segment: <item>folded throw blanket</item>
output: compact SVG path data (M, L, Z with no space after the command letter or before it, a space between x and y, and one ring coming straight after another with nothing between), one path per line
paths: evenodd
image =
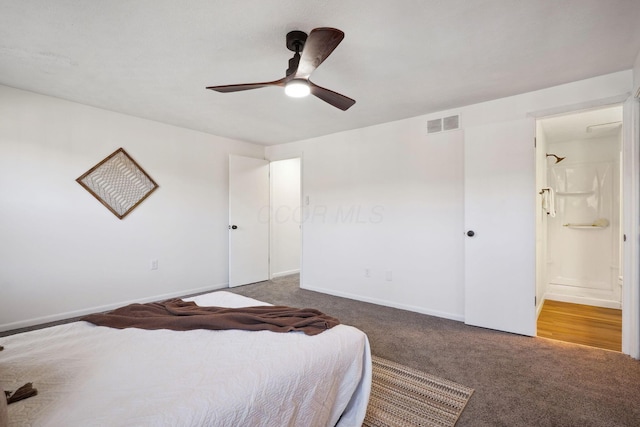
M13 392L4 391L7 402L7 404L11 404L24 399L37 395L37 389L33 389L32 383L27 383Z
M27 383L21 387L14 392L0 390L0 395L4 394L4 399L6 399L6 403L9 404L31 397L37 395L37 389L33 389L32 383ZM1 418L6 415L2 412L7 409L3 402L0 412L0 427L4 427L6 418ZM4 350L4 346L0 346L0 351Z
M179 299L172 299L164 302L143 304L133 304L119 308L108 313L88 315L80 319L97 325L115 328L166 329L180 331L196 329L222 330L229 329L237 329L254 331L263 330L282 332L301 331L308 335L315 335L339 324L339 320L314 309L307 308L301 309L284 306L261 306L237 308L211 307L202 307L192 302Z

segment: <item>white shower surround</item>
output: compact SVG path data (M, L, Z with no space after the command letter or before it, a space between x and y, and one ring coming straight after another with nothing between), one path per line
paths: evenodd
M596 138L549 143L548 152L567 157L563 162L548 166L548 186L555 190L557 217L548 217L547 252L546 259L547 285L545 298L549 299L614 308L621 308L620 213L620 160L621 138L620 128L604 136ZM589 226L598 221L608 224L602 228Z

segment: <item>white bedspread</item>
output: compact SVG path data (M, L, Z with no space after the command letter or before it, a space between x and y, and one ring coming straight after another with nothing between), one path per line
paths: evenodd
M355 328L341 324L314 337L299 333L254 332L237 330L221 331L198 330L182 332L165 330L115 329L100 327L81 321L1 338L5 350L0 353L0 388L14 390L26 382L32 382L40 394L9 406L9 426L270 426L323 426L360 427L365 415L371 383L371 361L367 335ZM266 305L258 301L227 292L215 292L190 299L201 305L234 307Z

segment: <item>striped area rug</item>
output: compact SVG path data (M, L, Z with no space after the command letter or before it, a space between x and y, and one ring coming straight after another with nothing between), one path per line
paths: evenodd
M370 427L395 427L432 426L437 427L454 426L472 394L473 389L399 364L373 355L373 379L369 404L363 426Z

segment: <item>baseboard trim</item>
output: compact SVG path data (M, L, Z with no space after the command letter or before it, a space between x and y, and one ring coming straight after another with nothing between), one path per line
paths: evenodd
M462 322L464 322L464 316L438 311L425 309L421 307L404 304L382 299L368 297L334 290L325 288L300 284L300 288L322 293L373 304L390 307L432 316Z
M593 298L569 295L565 295L554 293L546 293L544 299L545 300L552 300L562 302L586 305L608 308L617 309L621 309L622 307L621 303L615 301Z
M271 276L272 280L274 278L282 277L294 274L299 274L300 272L300 270L299 269L296 269L292 270L274 273Z
M172 298L184 297L203 293L221 289L228 288L228 283L185 290L125 301L66 312L8 323L0 325L0 332L4 332L8 331L36 326L76 318L90 314L112 310L133 303L145 303L164 300Z

